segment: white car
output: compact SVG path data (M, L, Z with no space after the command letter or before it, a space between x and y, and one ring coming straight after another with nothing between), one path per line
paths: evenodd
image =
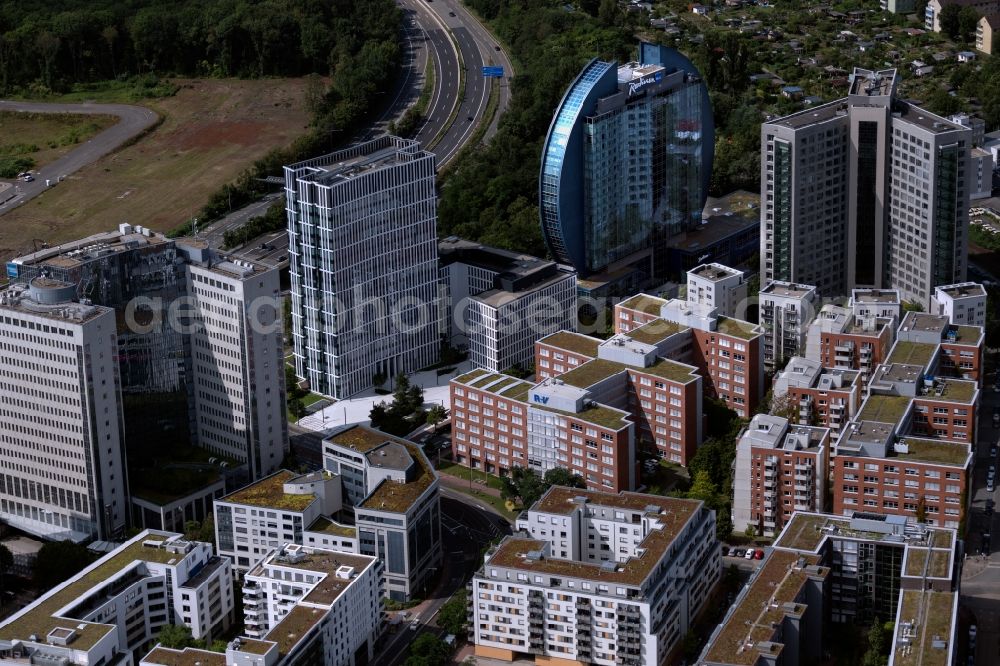
M750 560L754 559L754 552L755 552L753 548L749 548L746 552L744 559Z

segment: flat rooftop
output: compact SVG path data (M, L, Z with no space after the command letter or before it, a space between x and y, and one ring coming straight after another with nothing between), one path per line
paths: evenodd
M598 426L617 431L625 428L632 423L631 414L625 411L597 404L591 404L579 412L568 412L540 405L532 405L532 408L539 409L560 415L569 418L591 423Z
M934 357L938 348L938 344L926 343L920 343L902 340L897 341L885 362L888 364L894 364L915 365L925 369Z
M948 327L945 339L941 340L945 344L954 343L972 345L977 345L981 343L984 337L984 327L963 325L953 325Z
M900 325L901 331L907 331L911 330L927 332L936 332L943 337L949 326L949 321L946 316L920 312L911 312L906 312Z
M625 335L639 342L646 344L656 345L677 333L690 330L688 327L659 318L654 320L640 327L629 332Z
M659 358L651 366L643 368L629 368L635 371L648 374L678 383L686 384L697 380L701 375L696 367L664 358Z
M849 91L849 95L874 96L888 96L894 93L897 72L896 68L877 71L855 68Z
M355 538L358 530L354 527L337 523L320 515L305 531L323 533L348 538Z
M431 153L421 150L417 141L387 135L353 147L287 166L285 170L292 171L297 179L325 186L334 186L348 182L352 179L365 174L403 164L409 164L418 159L433 157Z
M668 302L664 299L646 294L638 294L618 303L620 307L639 311L650 315L659 316L661 307Z
M119 230L98 233L90 236L45 248L35 252L19 256L11 261L23 265L47 265L59 268L71 268L121 252L146 246L169 244L173 242L161 234L138 227L149 233L137 232L133 226L131 231L124 233Z
M867 421L881 423L898 424L910 406L911 398L903 396L896 396L873 394L868 397L857 417L857 421Z
M807 606L794 602L810 577L826 578L830 570L817 566L820 560L817 556L774 550L769 555L738 599L717 634L713 636L706 660L712 663L752 666L758 663L760 651L770 649L782 623L783 616L790 614L802 614Z
M375 558L366 556L319 549L292 546L288 548L304 555L297 563L284 559L276 552L271 553L266 559L255 567L248 575L272 577L267 574L267 567L280 567L307 571L324 574L324 578L316 584L310 592L303 597L303 601L330 606L356 578L364 570L375 562ZM341 578L336 573L343 567L351 567L354 571L354 576L350 578Z
M653 516L661 524L660 528L651 530L639 545L643 554L618 563L614 570L605 569L601 564L549 557L528 559L528 554L542 550L546 542L509 536L488 559L489 565L548 574L638 586L646 579L680 532L702 506L701 501L660 497L634 493L613 494L554 486L531 508L535 511L566 515L581 506L579 498L585 498L587 505L637 511Z
M962 467L966 467L970 460L971 449L969 444L964 443L909 437L903 437L894 447L894 457L915 462L941 464Z
M510 376L481 369L476 369L450 380L453 382L492 393L496 395L515 400L525 401L533 384Z
M579 366L559 376L558 379L568 385L580 388L587 388L610 377L624 372L628 366L621 363L600 359L594 359Z
M406 447L396 442L388 442L375 449L370 451L365 454L366 458L370 466L402 471L406 471L414 464L414 460L410 455Z
M363 454L380 447L387 442L395 443L405 448L415 463L414 473L408 476L408 482L402 483L386 480L379 484L363 501L357 508L404 513L433 485L437 478L436 473L418 446L410 441L364 426L354 425L339 431L325 440Z
M88 305L73 301L64 301L51 304L41 303L31 298L29 290L26 285L14 285L0 292L0 311L4 310L25 315L29 315L63 323L67 325L79 325L90 321L108 313L113 313L112 309L101 306ZM46 281L35 279L34 283L43 288L58 288L57 284L50 284L46 287Z
M942 292L953 298L980 297L986 296L985 288L981 284L972 282L961 283L936 287L936 291Z
M280 470L273 474L221 498L220 501L237 504L243 504L258 507L280 510L301 512L316 500L316 495L312 493L298 494L289 494L284 491L284 485L301 475L287 470Z
M17 640L27 641L32 634L42 640L54 629L61 627L75 630L76 637L72 644L73 649L88 650L113 629L113 625L83 622L78 618L55 615L59 610L80 602L90 590L101 587L122 572L141 562L153 562L163 564L179 563L187 556L162 548L144 544L150 542L162 543L172 540L180 546L187 542L179 539L177 534L151 530L146 530L122 547L102 558L69 581L54 588L45 595L0 625L0 640L6 641Z
M795 130L846 116L848 109L847 98L842 98L837 100L801 111L779 118L768 121L764 125L773 125L786 127Z
M893 106L894 112L898 112L903 120L930 133L937 134L959 130L970 131L963 127L929 111L908 103L901 102Z
M930 391L921 396L928 400L939 400L967 404L971 403L978 388L975 381L965 380L943 377L939 377L934 379L934 386Z
M951 530L924 527L923 538L918 537L920 533L910 529L910 539L903 541L892 530L872 531L862 529L863 525L852 526L852 516L844 516L796 511L792 516L774 544L778 548L816 553L826 536L835 536L839 538L850 538L873 542L905 543L908 548L939 548L950 549L954 542L955 532ZM855 512L857 517L864 518L881 517L883 514L867 514L863 512ZM890 517L903 521L908 527L917 525L912 519L901 517Z
M812 285L807 285L795 283L778 281L772 281L763 287L760 293L764 294L795 298L801 298L811 293L815 293L816 287Z
M717 326L716 331L720 333L747 340L751 340L760 336L763 334L763 327L752 323L728 317L720 316L717 319Z
M563 330L541 338L538 342L547 345L555 347L578 354L596 358L598 347L602 340L586 335L574 332Z
M693 275L715 282L735 276L742 275L744 272L716 263L711 263L707 264L702 264L687 272L689 275Z
M868 289L853 289L852 294L853 300L858 303L901 303L900 293L896 290Z
M196 648L185 648L181 650L157 646L139 661L166 666L226 666L226 653L215 652Z
M906 650L902 649L897 645L893 645L892 662L895 666L947 666L956 647L950 644L955 632L955 626L957 595L953 592L942 592L927 590L902 590L900 594L901 598L896 620L896 636L907 636L909 640Z

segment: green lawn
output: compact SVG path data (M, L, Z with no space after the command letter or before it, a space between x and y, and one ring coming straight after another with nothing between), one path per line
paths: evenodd
M469 468L455 463L449 460L443 460L437 469L441 472L462 479L468 480L470 475ZM503 486L500 477L486 473L480 470L472 470L473 486L482 486L479 482L485 478L487 486L497 490L501 490Z

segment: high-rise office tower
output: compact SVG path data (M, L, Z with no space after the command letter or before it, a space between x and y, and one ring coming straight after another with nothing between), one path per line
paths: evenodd
M438 275L436 222L435 158L415 141L386 136L349 149L285 167L294 350L296 374L307 379L312 390L341 399L371 387L374 375L392 376L425 367L437 360L440 343L436 317Z
M543 149L539 188L541 227L551 254L559 262L572 265L580 275L612 292L633 291L666 272L665 250L672 235L699 225L708 187L714 149L714 127L707 89L696 67L678 51L644 43L640 45L639 60L619 66L616 62L591 61L570 85L554 115Z
M169 239L144 227L123 224L115 231L101 233L18 257L7 264L7 274L13 283L24 285L41 276L70 283L74 298L111 309L118 322L116 350L121 393L125 395L125 436L130 446L149 444L150 425L142 416L152 414L157 429L170 428L178 445L192 443L247 467L233 470L236 475L250 481L279 469L287 442L287 429L280 318L278 269L229 258L209 248L204 240L196 238Z
M120 384L118 372L115 311L76 301L76 285L39 275L27 285L15 285L0 293L0 519L31 534L57 540L109 539L121 533L126 525L128 507Z
M858 287L896 288L905 299L928 306L935 285L965 280L969 193L971 130L896 98L897 70L872 71L855 68L848 97L763 124L761 162L762 223L760 264L763 284L773 279L814 284L824 296L846 295Z

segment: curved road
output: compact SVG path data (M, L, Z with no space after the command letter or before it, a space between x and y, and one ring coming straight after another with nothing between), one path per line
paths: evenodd
M0 111L115 115L120 121L57 160L41 167L32 183L18 182L15 186L20 193L0 207L0 214L11 210L36 196L46 189L45 179L49 178L54 184L61 177L70 174L112 152L125 142L137 136L157 122L159 117L154 111L144 107L116 104L59 104L5 101L0 100Z

